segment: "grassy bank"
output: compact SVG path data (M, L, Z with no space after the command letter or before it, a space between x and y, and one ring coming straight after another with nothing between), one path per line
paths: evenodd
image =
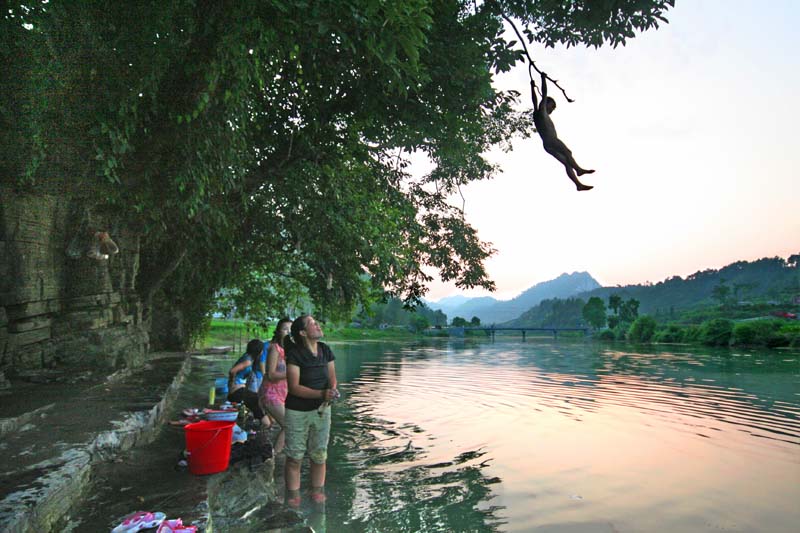
M207 335L194 346L199 349L222 346L233 346L236 351L243 351L246 344L251 338L269 339L274 331L275 324L270 324L265 328L260 328L254 321L218 319L212 319ZM332 341L355 340L394 340L413 339L421 336L404 328L391 328L381 329L340 327L332 326L322 326L325 333L325 340Z
M623 324L612 330L606 329L595 333L594 339L604 341L625 341L639 343L666 343L697 344L711 346L724 346L777 348L781 347L800 348L800 322L773 319L742 321L735 321L724 319L711 319L696 325L658 325L651 317L640 317L633 325ZM232 346L234 351L242 352L250 338L269 339L276 324L261 328L253 321L213 319L208 332L204 339L196 344L197 349L224 346ZM323 328L326 341L381 340L409 340L442 336L448 336L446 330L437 331L435 336L412 332L403 327L391 327L384 329L341 327L326 324ZM582 333L570 334L563 332L558 338L584 338ZM468 332L467 336L486 337L484 332ZM512 337L498 333L497 338ZM529 339L539 338L529 333Z
M196 343L195 347L199 349L223 346L232 346L239 351L243 351L246 344L251 338L258 338L265 339L269 337L273 331L274 325L270 325L268 329L260 328L254 321L218 319L212 319L208 332L204 338Z
M329 327L324 327L325 339L333 341L354 340L395 340L414 339L420 337L421 335L400 327L396 328L376 329L371 328Z

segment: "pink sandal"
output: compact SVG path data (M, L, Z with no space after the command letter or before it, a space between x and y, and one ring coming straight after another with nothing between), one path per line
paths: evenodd
M144 529L158 528L165 519L166 515L160 512L152 513L150 512L138 511L123 518L121 523L113 529L111 533L134 533Z
M196 533L197 527L193 525L186 526L182 524L182 519L176 519L164 520L156 533Z

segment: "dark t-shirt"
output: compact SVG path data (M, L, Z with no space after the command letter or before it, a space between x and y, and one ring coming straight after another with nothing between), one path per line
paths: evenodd
M328 369L328 363L335 360L333 353L326 343L318 342L317 347L318 356L314 356L308 348L304 347L300 348L289 342L285 351L286 365L297 365L300 369L299 384L315 390L322 390L330 387ZM289 393L286 399L285 408L299 411L311 411L317 409L322 403L322 399L310 399L297 397Z

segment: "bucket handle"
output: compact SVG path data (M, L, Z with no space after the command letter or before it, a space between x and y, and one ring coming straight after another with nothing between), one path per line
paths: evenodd
M194 453L198 453L202 451L212 443L216 439L219 434L224 428L218 428L215 432L214 436L207 440L200 448L196 449ZM185 454L188 458L193 452L186 450Z

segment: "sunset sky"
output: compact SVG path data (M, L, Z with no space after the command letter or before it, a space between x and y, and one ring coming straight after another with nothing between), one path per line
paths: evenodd
M637 36L625 48L529 48L538 67L559 81L576 103L569 104L557 93L558 108L552 116L560 137L571 148L579 165L597 170L582 180L596 189L578 194L559 163L543 151L539 137L516 141L514 152L490 154L503 170L496 178L464 187L466 217L498 252L487 263L488 272L497 285L496 298L510 299L533 284L553 278L563 272L588 271L603 285L641 283L723 266L733 261L800 253L800 133L800 58L800 2L789 0L679 0L667 16L671 23ZM520 68L497 81L498 87L527 90L527 69ZM477 297L487 291L463 291L437 281L426 298L433 300L459 293Z

